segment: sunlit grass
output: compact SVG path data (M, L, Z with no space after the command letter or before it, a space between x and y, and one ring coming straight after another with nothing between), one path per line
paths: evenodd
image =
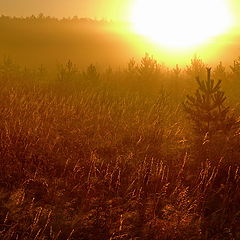
M46 82L46 76L32 75L21 78L21 68L0 74L0 100L1 104L0 119L0 155L1 159L0 172L0 228L0 237L5 240L16 239L102 239L133 239L139 237L143 239L221 239L225 236L239 236L238 218L239 186L239 129L227 138L216 138L208 141L195 133L182 109L185 94L195 89L193 75L205 76L205 64L196 57L186 69L178 68L166 69L156 64L154 59L146 55L140 63L131 60L127 67L121 71L92 74L93 66L81 74L80 69L70 70L61 78L57 77ZM236 82L238 65L235 61L234 74L225 71L221 64L213 72L214 78L224 77L229 84L226 95L233 96L237 93L230 91ZM62 65L63 69L71 64Z

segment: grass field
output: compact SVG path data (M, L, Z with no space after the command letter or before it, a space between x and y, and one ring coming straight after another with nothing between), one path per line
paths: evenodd
M175 68L171 69L157 63L153 58L146 55L140 62L130 61L124 69L100 71L93 65L83 70L79 69L70 61L59 66L54 77L50 77L46 68L30 69L19 66L8 58L4 58L0 66L0 238L4 240L19 239L30 240L83 239L100 240L133 239L157 239L161 240L188 239L240 240L240 128L237 124L226 132L217 131L210 136L195 131L193 119L182 107L187 95L193 95L198 86L194 78L206 79L206 65L197 57L184 69ZM230 69L222 64L212 67L212 79L222 79L221 87L226 97L225 105L230 107L228 112L237 122L240 110L239 101L240 61L236 60Z

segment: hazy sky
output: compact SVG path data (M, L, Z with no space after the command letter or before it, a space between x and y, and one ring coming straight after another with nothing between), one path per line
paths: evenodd
M12 16L29 16L33 14L37 15L42 12L45 15L53 16L61 18L62 17L71 17L77 15L81 17L87 17L100 19L102 18L116 20L127 20L130 13L131 8L136 0L0 0L0 14ZM234 12L237 24L239 26L240 18L240 0L225 0L230 3Z
M101 19L101 18L117 20L125 20L129 12L130 4L133 0L0 0L0 14L8 15L13 16L28 16L33 14L37 15L40 13L44 13L44 15L47 15L59 17L64 17L73 16L77 15L81 17L85 17L96 18Z

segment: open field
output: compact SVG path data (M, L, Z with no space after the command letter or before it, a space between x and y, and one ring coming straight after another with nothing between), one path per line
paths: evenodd
M238 120L240 112L239 97L240 65L239 58L230 68L222 65L212 66L212 79L222 79L221 88L227 98L223 105L231 107L225 115L235 121L233 125L225 125L226 129L217 129L209 133L196 131L193 118L185 111L183 105L187 95L193 96L198 87L195 77L199 76L201 81L206 79L206 65L196 56L185 69L169 68L156 62L152 57L147 55L138 62L131 60L123 68L116 70L109 68L101 72L93 65L80 69L70 61L59 65L55 74L49 74L48 69L42 66L38 68L21 67L9 58L3 58L0 65L0 236L2 240L21 239L70 239L112 240L117 239L215 239L240 239L240 131Z

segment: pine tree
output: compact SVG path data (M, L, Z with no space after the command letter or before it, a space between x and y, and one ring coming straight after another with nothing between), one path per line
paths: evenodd
M191 64L188 66L187 66L186 70L187 76L191 79L196 76L200 76L200 77L204 76L205 72L205 68L206 68L205 64L201 58L199 58L196 54L192 60L191 58Z
M221 61L215 68L213 72L213 74L214 78L219 79L220 79L224 82L223 83L225 82L227 78L226 69L223 65Z
M75 79L77 75L78 70L77 69L76 65L74 64L69 60L66 64L67 65L61 65L57 68L59 68L58 79L59 80L63 82L68 82Z
M95 65L91 64L87 67L87 68L83 75L84 75L84 78L88 81L95 82L99 80L100 76L100 75L97 71L97 69Z
M157 79L159 75L159 66L157 62L154 58L149 56L146 52L145 57L142 58L141 61L140 65L138 69L140 79L144 80L145 81L152 81Z
M221 91L221 79L216 84L211 77L211 68L207 68L207 80L200 80L199 77L196 78L198 86L196 93L192 96L188 95L186 100L184 104L184 109L187 113L192 121L195 129L197 133L204 134L212 135L218 132L222 132L227 133L238 123L236 119L230 112L230 108L224 105L226 97L223 91Z
M231 71L232 71L231 73L233 80L239 80L240 78L240 57L236 60L234 60L234 62L232 66L230 66Z

